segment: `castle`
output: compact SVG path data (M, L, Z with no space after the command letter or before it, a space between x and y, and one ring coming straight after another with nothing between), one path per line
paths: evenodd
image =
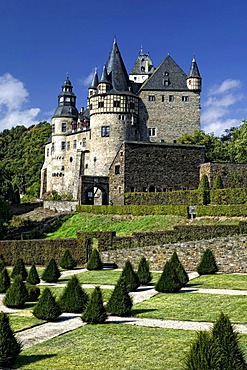
M45 152L45 159L41 172L41 198L54 191L63 196L73 197L82 204L124 204L124 196L125 192L146 191L166 191L197 188L199 181L199 167L204 161L204 147L178 144L177 139L185 133L191 134L200 127L200 97L202 80L194 57L187 76L169 54L158 67L154 67L150 55L140 52L129 76L115 39L110 54L99 78L96 70L88 94L87 108L78 111L76 107L76 99L71 82L67 75L58 98L58 104L52 119L52 134L46 145Z

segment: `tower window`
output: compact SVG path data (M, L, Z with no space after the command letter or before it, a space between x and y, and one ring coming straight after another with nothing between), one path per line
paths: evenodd
M182 96L182 101L184 102L188 102L189 101L189 97L187 96Z
M101 137L109 137L110 135L110 126L102 126L101 129Z
M82 147L86 147L86 138L83 138L82 141Z
M49 148L47 148L47 157L49 157Z
M130 102L130 109L134 109L135 108L135 104L132 102Z
M104 102L102 101L100 102L98 102L98 108L103 108L104 106Z
M169 86L169 80L167 79L166 78L163 82L164 86Z
M116 176L118 174L120 174L120 165L116 165L115 168L115 172Z
M51 152L52 154L55 150L55 143L52 143Z
M118 107L119 109L120 105L120 101L114 101L113 103L113 107Z
M145 72L145 67L142 66L141 68L141 72Z
M156 136L156 128L151 128L147 129L149 130L149 136L152 137Z
M73 143L73 148L76 149L77 145L77 140L74 140Z
M61 144L61 150L65 150L66 145L65 141L62 141Z
M67 151L70 150L70 141L68 141L67 144Z
M119 120L125 120L126 119L125 115L119 115Z
M162 102L166 101L165 100L165 96L163 94L161 98Z
M169 95L168 100L169 102L173 102L174 100L174 96L173 95Z
M66 132L66 122L63 122L62 125L62 132Z
M149 95L148 100L151 101L155 101L155 96L153 95Z
M56 132L55 131L55 124L52 124L52 133Z

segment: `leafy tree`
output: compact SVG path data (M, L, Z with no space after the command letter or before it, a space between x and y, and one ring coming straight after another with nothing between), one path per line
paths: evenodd
M5 293L9 287L11 283L9 275L7 270L4 266L4 269L0 271L0 293Z
M7 290L3 301L4 305L11 308L23 308L28 298L28 294L27 289L20 275L17 275L14 279L13 283L10 286Z
M60 261L60 267L61 267L68 270L73 269L77 264L75 258L74 260L69 249L67 249L62 257Z
M83 312L88 302L89 298L86 292L82 289L76 276L73 276L69 281L58 301L58 303L62 311L62 312L66 312L79 313Z
M212 188L215 189L223 189L223 185L221 176L218 174L214 179Z
M10 326L9 322L9 318L6 313L0 312L0 364L1 368L3 367L7 367L12 366L15 362L18 356L21 351L22 347L21 343L17 340L13 331Z
M10 220L11 220L12 214L10 209L10 205L8 201L4 200L4 199L1 195L0 197L0 236L1 234L0 238L1 240L7 230L7 225Z
M125 281L126 280L122 277L121 276L117 283L107 304L106 308L107 312L111 313L112 315L121 316L129 316L131 313L132 304L132 300L130 296L129 295Z
M50 321L52 321L62 314L61 310L59 306L51 292L49 288L45 288L42 293L40 297L38 302L34 308L33 313L33 315L39 319Z
M38 299L40 295L40 288L34 285L31 285L27 284L26 287L28 292L28 296L27 301L30 302L36 302Z
M102 263L99 251L95 248L94 248L87 264L87 269L90 270L99 270L103 269L103 263Z
M188 283L189 279L188 275L179 259L177 254L175 250L170 260L171 263L175 269L175 270L180 281L183 286L184 286Z
M107 318L107 314L105 308L103 304L102 294L100 288L101 287L96 287L93 292L88 304L87 305L85 311L81 316L82 320L90 324L99 324L104 322Z
M200 180L200 182L198 188L199 191L202 192L203 196L203 204L206 205L210 203L210 188L209 181L207 175L203 175Z
M202 256L201 260L196 269L196 270L200 275L213 274L217 272L218 272L218 267L216 262L215 257L211 249L207 248L204 252Z
M127 260L124 267L122 271L121 278L122 276L125 280L125 281L127 288L128 291L135 291L140 285L140 283L139 278L137 274L133 269L131 262L128 260Z
M146 256L142 256L139 262L137 273L139 280L141 285L147 285L152 279L152 275L150 271L149 270L149 264L145 257Z
M27 279L26 278L27 283L32 284L30 285L35 285L40 283L40 279L39 276L37 272L36 265L34 264L33 263L29 271Z
M42 275L42 280L46 281L47 282L52 283L57 282L60 276L61 275L56 262L53 257L48 263Z
M1 272L4 268L5 266L6 268L6 263L2 254L0 254L0 270Z
M16 261L12 271L11 276L12 279L17 276L19 275L21 276L23 281L25 281L28 275L27 270L26 270L24 262L22 258L18 258Z
M182 285L182 284L179 279L175 269L173 265L172 265L170 261L167 261L164 266L163 272L162 273L158 281L155 286L155 290L159 292L166 293L173 293L177 292L181 289Z

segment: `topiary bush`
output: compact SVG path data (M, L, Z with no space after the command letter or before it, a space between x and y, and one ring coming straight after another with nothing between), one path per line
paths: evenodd
M4 269L0 271L0 293L5 293L9 287L11 283L9 275L7 270L4 266Z
M27 289L24 282L23 281L21 275L17 275L14 279L13 282L7 290L3 301L4 305L11 308L23 308L28 298L28 294Z
M36 302L38 299L40 295L40 288L34 285L31 285L27 284L26 287L28 292L28 296L27 301L30 302Z
M11 274L11 278L14 279L17 275L21 275L23 281L25 281L28 275L28 274L26 269L22 258L18 258L16 261Z
M223 185L221 176L219 174L217 175L216 176L213 181L213 184L212 189L223 189Z
M143 256L142 256L139 263L137 273L139 280L141 285L147 285L152 279L152 275L150 271L149 270L149 264L145 257Z
M58 301L58 303L62 311L63 312L80 313L84 311L89 299L88 295L87 294L82 288L76 276L72 276L64 290Z
M81 317L83 321L92 324L98 324L103 323L107 319L107 315L106 310L103 304L102 294L100 288L101 287L96 287L93 292L88 304L87 305L85 311L82 315Z
M133 304L132 301L131 297L129 295L126 285L125 279L122 277L120 277L106 306L106 310L113 315L120 316L129 316L131 313L131 309Z
M6 268L6 263L2 254L0 254L0 270L1 272L4 268L5 266Z
M62 314L61 310L59 306L51 292L49 288L45 288L42 293L36 305L33 310L33 315L39 319L45 320L47 321L51 321L55 319Z
M201 260L196 269L196 270L200 275L213 274L217 272L218 272L218 268L215 257L211 249L207 248L204 252L202 256Z
M103 263L102 263L99 251L95 248L94 248L87 264L87 269L90 270L99 270L103 269Z
M20 341L16 339L15 335L10 326L9 322L9 318L6 313L0 312L0 364L1 368L4 367L9 367L13 365L22 349L22 346Z
M177 292L181 289L182 285L182 284L179 279L175 269L173 265L172 265L170 261L166 261L163 271L158 281L155 286L155 290L159 292L166 293L172 293Z
M170 260L171 263L175 269L175 270L180 281L182 285L183 286L184 286L188 283L189 279L188 275L183 266L177 255L176 251L175 251L172 256Z
M50 283L57 282L59 278L61 275L58 267L56 262L54 258L52 258L48 263L42 275L42 280L43 280Z
M40 283L40 279L38 274L37 271L35 263L34 265L33 263L29 271L28 276L26 280L26 282L32 285L35 285Z
M76 260L72 257L70 250L67 249L64 253L64 254L61 259L59 264L61 268L63 268L69 270L73 269L77 264Z
M135 291L140 285L140 283L139 278L137 274L133 269L131 262L128 260L127 260L124 267L122 271L121 277L124 277L128 292L133 291Z

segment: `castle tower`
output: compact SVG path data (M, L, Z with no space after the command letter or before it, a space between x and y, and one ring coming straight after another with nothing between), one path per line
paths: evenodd
M149 54L149 53L144 54L142 48L139 54L132 70L129 76L130 81L133 81L134 83L141 84L146 80L147 80L150 75L154 72L154 68L152 60Z
M95 94L96 92L97 94L97 89L99 81L98 76L97 69L95 69L94 75L90 86L89 89L89 97Z
M196 62L195 57L192 60L191 66L187 79L187 86L189 90L192 90L196 91L201 92L201 81L202 81L198 67Z

